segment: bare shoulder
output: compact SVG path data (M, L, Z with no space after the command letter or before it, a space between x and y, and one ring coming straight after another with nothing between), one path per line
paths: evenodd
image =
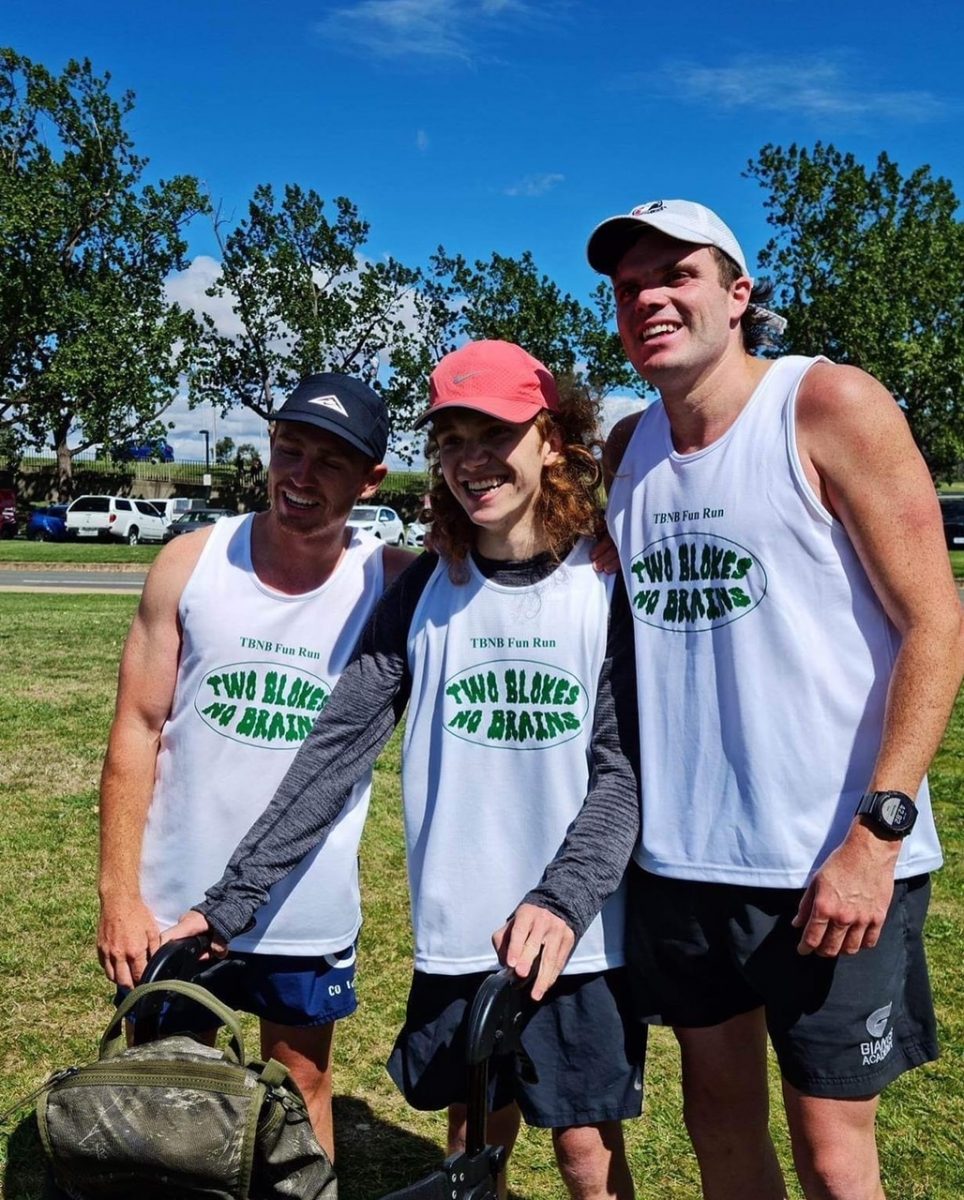
M418 555L405 549L394 547L385 547L383 554L383 562L386 588L415 561Z
M213 530L212 526L174 538L164 546L149 571L141 601L141 611L144 616L160 615L166 611L176 612L183 591Z
M892 488L895 473L907 485L918 489L932 501L934 491L929 473L916 445L903 412L894 398L878 380L856 367L817 362L805 375L799 391L796 410L797 443L805 468L815 472L822 480L842 482L844 474L867 481L877 479Z
M630 414L618 421L613 427L606 440L603 455L603 466L605 479L608 486L618 469L630 440L642 416L642 410Z

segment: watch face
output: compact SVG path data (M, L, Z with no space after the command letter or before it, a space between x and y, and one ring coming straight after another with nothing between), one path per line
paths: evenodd
M881 818L886 825L898 830L903 828L906 824L909 816L907 804L901 796L892 793L883 800L879 810Z

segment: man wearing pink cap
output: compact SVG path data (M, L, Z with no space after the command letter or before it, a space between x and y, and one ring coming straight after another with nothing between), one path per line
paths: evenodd
M521 1121L550 1130L562 1178L574 1200L632 1200L633 1186L624 1151L621 1121L640 1114L645 1031L626 1021L628 993L624 964L625 892L619 886L639 829L631 618L621 580L596 573L590 557L602 521L598 504L599 466L592 452L597 414L587 397L560 397L550 371L520 347L497 340L469 344L443 358L431 377L430 405L417 424L429 426L432 552L422 556L381 599L350 663L267 810L245 837L220 880L172 934L212 929L222 942L244 930L271 886L331 829L355 781L367 771L409 704L402 758L402 786L416 963L405 1018L388 1071L413 1107L448 1111L450 1153L464 1145L466 1111L465 1022L478 985L498 964L491 934L523 897L566 929L543 959L545 973L560 977L548 996L540 978L532 992L541 1002L521 1038L537 1078L527 1078L512 1059L500 1058L491 1073L489 1141L511 1149ZM544 866L573 835L602 846L592 888L585 886L578 856L564 866Z
M634 612L643 830L630 867L627 954L638 1020L673 1025L681 1050L686 1119L710 1200L779 1200L786 1190L768 1131L767 1036L780 1063L795 1166L809 1200L882 1200L874 1125L880 1089L901 1073L938 1055L921 934L931 871L941 864L925 775L954 701L964 662L961 610L949 571L935 491L899 407L877 381L855 368L813 358L762 359L753 354L775 318L763 308L736 237L713 212L691 201L654 201L601 223L588 242L589 263L613 282L621 340L637 372L660 391L660 401L614 428L606 453L612 475L608 516ZM512 947L506 957L526 970L526 955Z

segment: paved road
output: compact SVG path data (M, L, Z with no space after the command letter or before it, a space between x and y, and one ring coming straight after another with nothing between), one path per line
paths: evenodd
M143 572L75 569L55 570L7 569L0 564L0 592L8 591L29 592L53 591L70 594L110 593L140 595L147 571L146 565ZM958 589L961 600L964 605L964 585L959 585Z
M83 594L104 593L140 595L146 575L146 569L142 572L98 570L39 570L26 568L8 569L0 567L0 591L34 592L49 591L71 594Z

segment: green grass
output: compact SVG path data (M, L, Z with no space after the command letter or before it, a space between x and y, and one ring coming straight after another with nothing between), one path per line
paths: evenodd
M955 578L959 580L964 579L964 551L959 551L953 550L949 552L952 571Z
M100 564L136 563L150 565L154 560L162 547L158 544L130 546L122 543L106 542L83 543L69 542L35 542L19 538L0 541L0 565L7 563Z
M36 1086L55 1068L90 1059L110 1012L109 991L94 956L97 776L112 710L117 660L135 602L129 597L0 595L0 790L3 817L0 862L0 1112ZM382 1068L401 1022L410 974L408 910L400 820L397 736L377 766L372 812L361 850L366 919L359 959L359 1013L339 1027L335 1053L336 1114L341 1200L372 1200L438 1163L444 1130L441 1116L409 1111ZM964 1193L964 842L964 698L930 774L949 864L936 876L927 945L944 1050L940 1063L905 1076L889 1089L881 1108L880 1145L888 1194L895 1200L959 1200ZM647 1112L626 1128L630 1159L640 1197L689 1200L699 1194L698 1176L682 1123L677 1055L671 1033L654 1029L647 1071ZM0 1148L0 1195L10 1200L40 1200L42 1167L31 1116L24 1111L7 1123ZM553 1200L562 1193L545 1132L526 1132L514 1156L509 1179L515 1196L529 1200ZM789 1152L781 1118L773 1117L778 1153L789 1171ZM779 1113L778 1082L773 1075L774 1113Z

